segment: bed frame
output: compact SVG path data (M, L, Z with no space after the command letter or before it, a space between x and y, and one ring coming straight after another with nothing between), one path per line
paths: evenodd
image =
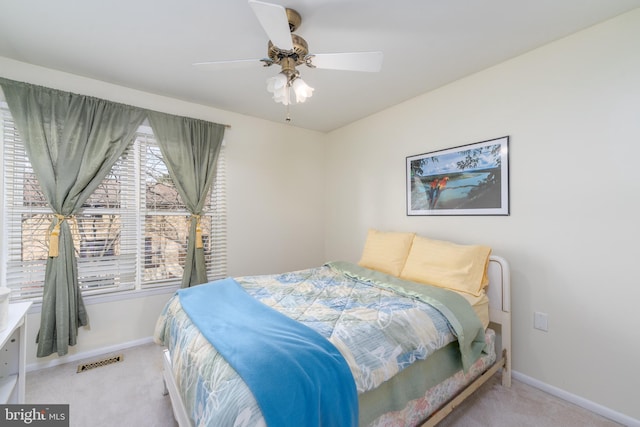
M462 390L446 404L435 412L423 423L422 427L434 426L441 421L459 405L497 372L502 369L502 386L511 387L511 299L510 270L508 262L502 257L491 255L488 271L489 279L489 286L487 291L489 299L489 309L490 327L496 331L496 348L497 358L496 363Z
M500 370L502 370L502 385L509 388L511 384L511 340L510 271L508 263L503 257L491 255L488 269L489 281L488 291L490 327L496 331L496 352L498 356L496 363L462 390L446 404L434 413L423 423L422 427L434 426L447 416L463 401ZM163 358L164 395L169 394L173 409L174 416L180 427L191 427L189 416L180 396L179 390L172 374L170 352L165 348Z

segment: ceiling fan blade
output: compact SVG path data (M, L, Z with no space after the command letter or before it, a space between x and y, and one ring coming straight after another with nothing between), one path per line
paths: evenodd
M334 53L330 54L317 54L309 55L311 64L317 68L328 69L353 71L376 72L380 71L382 65L383 53L379 51L373 52Z
M244 59L240 60L229 60L219 61L199 62L191 64L204 69L214 70L219 69L233 69L253 67L257 63L264 61L261 59Z
M272 43L281 50L293 50L293 45L286 10L283 6L278 5L255 0L249 0L249 4L252 8L260 23Z

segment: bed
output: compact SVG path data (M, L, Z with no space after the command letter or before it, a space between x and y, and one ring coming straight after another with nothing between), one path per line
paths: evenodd
M163 377L179 426L222 425L252 426L296 424L295 416L310 417L315 421L297 425L427 426L436 424L498 371L502 371L502 385L508 387L511 381L510 350L510 276L508 262L499 256L487 255L482 292L488 299L485 322L477 310L456 292L437 286L425 286L384 268L370 268L363 253L360 263L333 262L314 268L274 275L239 277L180 291L168 302L158 321L154 337L157 343L165 346ZM265 332L259 332L247 339L234 339L241 334L226 324L232 318L245 328L263 307L281 315L287 327L290 319L321 336L336 364L336 378L343 378L345 365L351 373L351 379L318 385L335 371L308 353L302 358L312 364L299 369L311 387L287 382L292 375L282 369L300 364L275 357L262 357L278 352L283 344L256 343ZM220 294L209 295L222 289L234 301L246 293L249 315L243 318ZM407 267L414 238L411 234L408 248L403 248L402 265ZM236 341L249 341L259 347L251 350L232 348ZM270 389L260 392L250 389L256 381L269 383ZM329 390L329 397L309 395L309 388ZM228 332L232 338L217 342L207 334L220 335ZM234 353L252 353L248 360L233 361ZM331 420L322 410L330 412L340 411L341 421ZM385 334L388 342L381 344L371 337ZM255 364L257 372L245 373L246 366ZM219 314L218 320L209 318L211 310ZM274 418L279 410L286 415L283 419ZM394 329L402 331L402 339L395 337ZM198 309L207 319L201 320L196 316ZM284 398L285 402L262 400L266 399ZM261 357L275 366L262 365ZM283 390L279 398L274 383ZM264 377L273 370L275 378ZM269 320L259 320L260 324L271 324ZM311 372L318 366L323 366L315 373ZM382 255L387 262L387 249Z

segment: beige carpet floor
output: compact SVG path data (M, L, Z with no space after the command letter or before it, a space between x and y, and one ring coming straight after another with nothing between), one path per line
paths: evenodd
M96 362L104 357L100 357L26 373L26 402L32 404L49 404L62 403L70 405L69 410L70 427L174 427L178 425L174 420L169 397L163 395L162 364L162 347L151 343L104 356L123 355L123 361L77 373L78 364Z
M102 359L102 357L26 373L26 402L33 404L51 404L62 403L70 405L70 427L173 427L177 425L173 417L169 397L163 395L162 366L162 348L153 343L121 351L112 355L123 354L123 361L77 373L77 365L84 363L89 363ZM553 427L618 426L618 424L517 381L508 389L500 386L499 375L487 383L444 420L440 427Z

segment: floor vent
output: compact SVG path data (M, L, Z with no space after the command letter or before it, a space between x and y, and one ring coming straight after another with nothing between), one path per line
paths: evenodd
M78 365L77 369L77 373L84 372L96 368L108 365L122 361L124 359L123 355L119 355L107 358L94 362Z

